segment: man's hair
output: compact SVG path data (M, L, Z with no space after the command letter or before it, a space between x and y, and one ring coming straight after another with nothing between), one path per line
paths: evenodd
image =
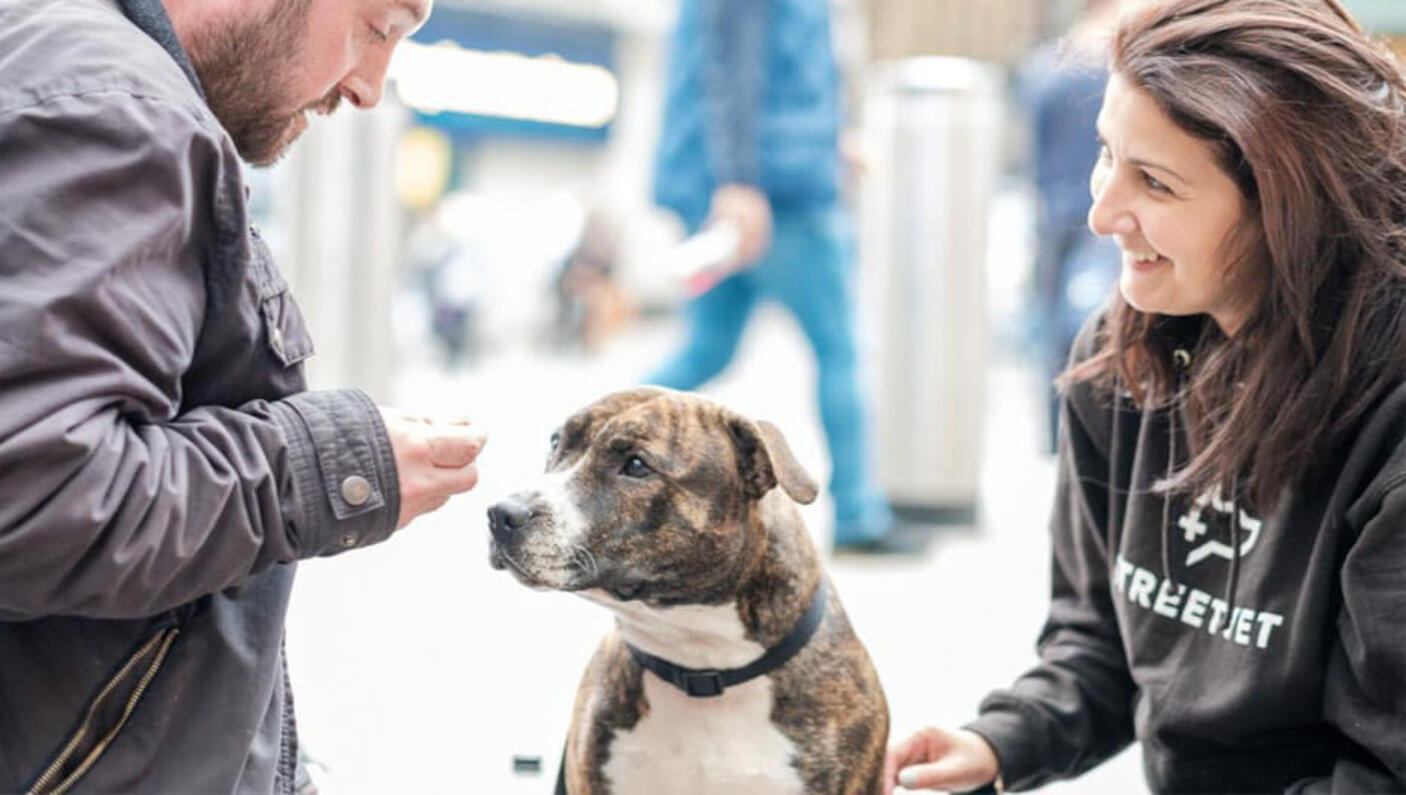
M1150 95L1182 130L1208 143L1245 198L1246 219L1225 242L1227 289L1250 309L1246 322L1229 339L1208 318L1176 319L1138 311L1115 293L1098 337L1096 354L1061 377L1064 385L1086 381L1129 389L1140 405L1185 405L1191 460L1171 481L1171 487L1198 494L1218 485L1228 494L1237 487L1259 509L1271 509L1280 492L1342 449L1372 406L1406 376L1406 111L1401 68L1386 47L1369 39L1336 0L1168 0L1140 7L1121 20L1111 46L1113 73ZM1173 361L1174 329L1193 335L1192 367L1182 386Z

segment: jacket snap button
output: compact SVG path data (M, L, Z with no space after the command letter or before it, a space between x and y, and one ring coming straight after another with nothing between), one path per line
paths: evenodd
M371 486L365 477L354 475L344 479L341 485L341 493L345 501L352 507L359 507L367 502L371 494Z

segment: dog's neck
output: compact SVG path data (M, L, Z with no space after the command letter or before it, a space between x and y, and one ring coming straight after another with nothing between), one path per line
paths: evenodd
M645 652L685 667L725 669L746 666L787 635L806 611L821 577L818 559L793 503L775 492L758 502L752 521L758 523L755 548L748 551L749 562L743 570L735 597L719 604L658 607L639 601L622 602L603 592L583 591L581 595L613 610L622 639Z

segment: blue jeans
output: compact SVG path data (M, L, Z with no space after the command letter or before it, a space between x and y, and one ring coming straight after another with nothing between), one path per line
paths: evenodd
M751 312L760 299L777 300L795 315L817 358L819 407L833 468L829 488L835 504L836 543L854 543L878 537L887 530L893 518L871 477L864 402L859 389L851 301L853 266L853 240L848 215L835 207L802 211L778 211L774 219L772 247L756 265L730 277L688 304L689 332L684 348L645 380L649 383L681 390L695 390L721 372L731 362Z

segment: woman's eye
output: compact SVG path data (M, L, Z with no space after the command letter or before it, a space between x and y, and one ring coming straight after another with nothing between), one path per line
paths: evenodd
M621 470L621 474L633 478L644 478L653 472L650 468L639 456L631 456L625 463Z
M1168 194L1172 193L1171 189L1165 184L1148 174L1144 173L1143 177L1146 184L1150 189L1156 192Z
M386 42L389 38L389 34L368 23L368 27L372 39L377 42Z

